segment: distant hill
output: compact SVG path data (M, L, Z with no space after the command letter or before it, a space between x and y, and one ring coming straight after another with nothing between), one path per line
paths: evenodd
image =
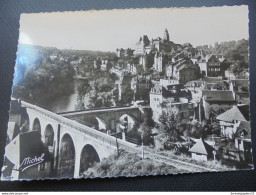
M222 42L220 43L217 42L214 44L215 45L210 47L206 46L202 46L196 47L203 49L204 53L207 54L211 53L215 54L219 54L223 55L230 61L244 61L247 63L249 63L249 43L248 39L241 39L243 40L233 41Z
M64 49L59 49L55 47L47 47L35 45L23 44L19 44L18 47L19 52L21 50L24 52L38 55L43 54L60 54L60 53L66 56L76 55L78 57L87 56L100 57L104 57L106 56L111 57L115 57L115 53L113 52L96 51L88 50L82 50Z

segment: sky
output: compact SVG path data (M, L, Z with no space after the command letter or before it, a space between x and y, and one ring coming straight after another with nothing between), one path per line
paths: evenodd
M209 44L213 44L217 42L245 39L249 39L248 24L248 6L226 6L222 7L185 8L163 8L113 10L64 12L26 14L21 14L20 25L20 30L19 43L55 47L62 49L97 50L100 51L114 51L118 48L135 48L135 44L141 35L148 35L149 39L162 37L166 27L169 32L171 41L181 44L189 42L194 46Z

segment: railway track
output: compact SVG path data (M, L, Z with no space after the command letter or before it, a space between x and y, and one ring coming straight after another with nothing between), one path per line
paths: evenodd
M183 172L207 172L215 172L219 170L201 166L175 159L158 154L146 149L144 149L144 158L153 160L154 161L167 164L175 167ZM136 150L137 155L141 156L142 150L141 152L141 148L136 148L135 152Z
M144 155L145 154L146 156L144 157L151 159L155 161L162 162L169 165L173 166L181 170L185 170L189 172L215 172L218 170L201 166L179 160L171 158L172 157L167 157L159 154L153 153L149 151L145 151Z

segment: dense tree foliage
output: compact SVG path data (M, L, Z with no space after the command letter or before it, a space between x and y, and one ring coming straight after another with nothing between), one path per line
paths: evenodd
M249 53L249 41L244 39L237 41L233 41L218 43L216 42L214 46L211 50L212 50L212 53L225 55L224 56L228 59L234 61L245 61L248 65L249 59L248 61Z
M33 50L32 51L25 49L24 50L20 49L17 59L30 59L28 60L17 60L16 68L23 67L23 72L19 75L21 79L16 84L13 89L13 97L21 98L27 101L38 104L42 106L47 105L47 101L48 102L60 96L67 95L73 92L74 88L73 80L74 72L74 68L68 63L64 61L51 61L49 58L49 54L41 52L37 54L36 60L31 60L29 56Z
M160 128L163 129L166 134L168 138L168 140L173 141L177 141L183 130L182 124L181 122L181 118L177 115L176 115L173 113L171 114L164 112L163 113L159 118L159 122L161 123Z
M140 88L142 89L137 89L135 96L135 99L138 100L143 100L147 102L149 102L149 93L151 89L150 88L146 89L148 88Z

